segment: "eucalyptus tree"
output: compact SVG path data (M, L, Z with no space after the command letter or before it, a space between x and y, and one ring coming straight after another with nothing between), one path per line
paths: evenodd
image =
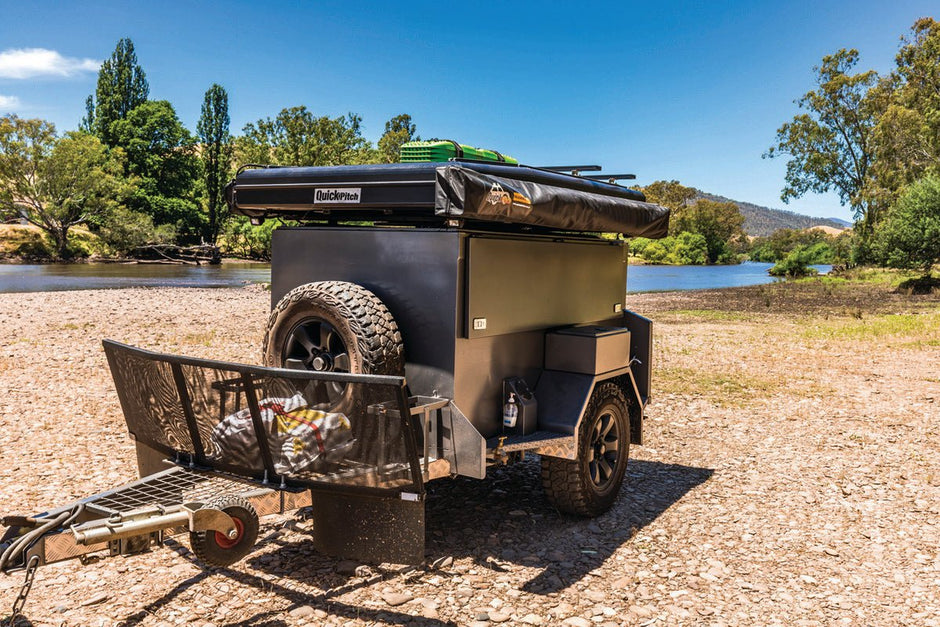
M123 181L121 174L120 151L111 151L94 136L83 132L73 132L57 139L54 124L38 119L23 119L13 115L0 118L0 218L22 218L46 232L54 242L56 257L68 258L68 232L74 226L99 220L117 205L117 200L122 194Z
M831 191L838 195L842 204L850 204L857 220L868 220L867 205L863 192L869 180L873 154L873 131L881 112L881 101L872 90L879 78L875 71L852 73L858 61L858 51L842 49L834 54L823 57L821 65L815 68L817 88L808 92L795 103L804 111L778 129L775 144L764 154L766 158L787 157L787 166L781 199L786 202L810 192L823 193Z

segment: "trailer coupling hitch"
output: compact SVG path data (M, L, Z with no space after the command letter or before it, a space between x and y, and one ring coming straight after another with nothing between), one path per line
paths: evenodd
M41 560L39 555L33 555L26 559L29 549L43 536L68 525L78 518L84 510L84 505L80 504L71 509L61 512L48 518L12 516L4 517L3 522L6 526L20 523L29 530L21 533L3 545L0 555L0 572L4 573L17 569L19 564L25 568L25 578L12 607L12 613L5 622L0 624L15 625L17 618L21 615Z
M105 520L93 521L70 528L77 544L87 546L110 541L144 535L175 527L186 526L189 531L218 531L233 539L237 537L238 532L232 517L220 510L206 506L200 502L191 502L171 507L150 507L117 514Z

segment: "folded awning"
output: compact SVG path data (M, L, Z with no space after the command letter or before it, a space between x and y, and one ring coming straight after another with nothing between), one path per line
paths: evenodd
M612 190L615 186L575 177L555 175L564 184L551 184L559 181L539 182L523 178L494 175L481 168L470 168L459 165L448 165L437 168L435 209L437 214L468 219L529 225L564 231L621 233L625 235L652 238L664 237L668 231L669 209L633 198L630 190ZM501 171L524 174L523 169L500 167Z

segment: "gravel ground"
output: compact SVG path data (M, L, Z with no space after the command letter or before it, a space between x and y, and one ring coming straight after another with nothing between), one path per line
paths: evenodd
M536 459L495 471L487 481L447 480L429 486L427 568L352 564L320 556L311 547L309 523L302 516L266 517L257 549L230 569L205 569L195 561L182 536L149 554L82 564L70 562L40 568L21 625L486 625L940 625L940 297L904 297L879 289L791 286L631 296L635 308L656 321L654 401L649 405L645 446L632 448L627 484L612 511L592 521L561 516L542 499ZM162 351L257 363L270 294L254 287L224 290L148 289L0 295L0 391L0 496L3 513L34 513L136 478L133 453L99 343L106 337ZM19 575L0 578L0 608L11 605L22 580Z

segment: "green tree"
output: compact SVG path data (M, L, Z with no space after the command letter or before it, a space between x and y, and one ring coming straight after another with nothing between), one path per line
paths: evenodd
M116 139L112 126L116 121L125 119L135 108L147 101L149 93L149 86L144 71L138 63L133 42L128 38L121 38L110 58L103 63L98 76L95 98L86 101L86 117L81 126L93 131L107 146L116 146Z
M925 277L929 277L934 264L940 262L940 176L929 176L910 186L900 198L896 206L891 209L875 234L873 250L877 257L888 266L899 268L918 269L922 271Z
M819 273L816 269L811 267L812 264L819 263L815 260L819 256L819 251L813 249L821 245L817 244L816 246L810 246L798 245L783 259L767 271L773 276L792 278L796 278L814 275Z
M232 140L229 130L228 97L224 88L214 83L205 94L197 129L203 166L207 205L208 221L203 238L210 243L215 243L228 214L224 194L224 187L230 174L232 163Z
M705 238L697 233L683 232L656 241L644 238L634 238L631 242L631 252L654 264L681 265L703 265L707 263L707 247Z
M60 259L69 257L68 232L73 226L85 223L105 214L116 205L115 199L120 195L122 182L120 178L121 166L115 155L94 136L80 132L69 133L57 140L53 124L37 119L22 119L14 115L0 118L0 207L6 218L21 217L46 232L55 243L55 253Z
M90 94L86 99L85 103L86 115L79 121L79 130L83 132L94 134L95 132L95 113L94 96Z
M96 230L100 238L115 252L125 254L132 253L135 249L150 244L172 244L176 239L177 234L175 226L167 224L155 226L150 216L139 212L131 210L124 206L117 206L102 217L98 222Z
M809 229L778 229L769 236L755 238L751 244L750 259L754 261L774 263L783 259L798 246L811 247L822 244L823 248L814 250L825 250L825 257L812 263L828 263L833 257L833 246L835 238L820 229L811 228Z
M816 68L818 88L807 93L796 102L806 113L799 114L778 129L775 144L765 154L766 159L787 155L786 184L780 198L785 202L810 192L821 193L832 191L838 194L842 203L852 206L857 220L869 220L863 191L868 180L872 157L872 132L881 111L881 100L869 92L878 80L878 74L873 71L851 74L858 61L858 50L842 50L822 58L822 64Z
M220 245L226 254L238 258L271 261L271 245L274 230L283 225L289 226L298 224L296 222L273 219L266 220L260 225L254 227L246 216L236 215L226 222L220 241Z
M126 174L135 181L135 189L129 201L129 209L149 215L155 225L173 224L186 241L198 241L204 225L204 217L197 202L197 185L201 172L201 164L196 153L194 138L179 120L171 104L166 101L147 101L129 112L125 119L115 121L112 125L115 142L127 152Z
M670 217L674 218L695 199L698 191L694 188L683 186L677 180L665 181L659 180L639 189L644 193L649 202L669 208L672 213Z
M873 181L868 194L882 206L893 206L904 189L915 181L927 175L940 173L940 60L940 23L931 18L921 18L913 25L910 36L904 39L896 58L896 68L886 85L889 90L887 109L874 129L874 162L872 167Z
M671 218L670 229L680 233L687 232L699 234L705 239L707 253L707 262L711 264L719 262L726 263L735 261L732 249L732 243L744 237L743 226L744 218L737 206L733 203L698 199L694 203L682 208L678 215Z
M304 106L283 109L274 119L267 118L245 125L242 136L236 138L236 154L240 163L248 163L305 166L321 166L366 163L373 159L371 145L361 136L361 118L351 113L341 117L316 116Z
M404 143L421 140L416 133L416 126L412 121L411 115L405 114L399 114L385 123L385 130L378 142L378 151L381 161L385 163L397 163L400 159L400 149Z
M732 203L723 203L697 198L698 192L695 188L683 186L677 181L657 181L640 189L649 201L671 209L669 235L675 238L684 233L700 234L704 239L706 251L705 260L698 262L697 252L681 252L672 254L673 258L680 258L684 261L655 261L669 263L704 263L729 262L734 260L732 244L744 237L743 226L744 219L736 205ZM653 249L655 254L669 257L671 249L680 244L678 239ZM687 241L679 247L690 251Z

